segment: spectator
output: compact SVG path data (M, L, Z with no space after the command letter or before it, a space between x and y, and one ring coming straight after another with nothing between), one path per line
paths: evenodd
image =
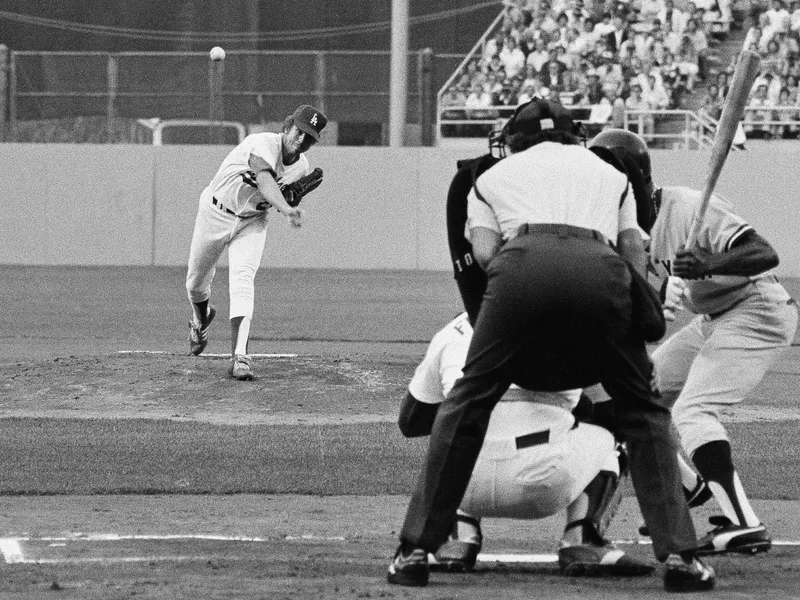
M618 96L621 91L624 80L621 64L613 62L614 55L610 52L604 52L600 59L602 60L595 70L599 76L602 83L604 93L612 100Z
M536 90L541 86L541 79L537 70L531 65L526 66L525 76L520 86L521 89L529 85L533 85Z
M642 87L638 80L632 80L630 83L630 94L624 102L626 111L641 111L637 114L629 115L635 126L633 130L647 141L651 141L653 138L655 121L651 112L654 107L647 98L643 94Z
M760 53L762 49L761 44L763 36L763 31L761 25L755 25L750 27L745 36L743 44L743 50L747 50Z
M522 90L517 99L517 106L524 104L528 102L538 95L539 90L541 86L539 84L538 88L534 83L523 84Z
M783 79L778 75L771 71L767 71L761 73L754 83L754 87L764 84L767 88L767 96L773 104L777 103L781 88L784 87Z
M526 56L519 48L514 38L509 36L505 38L503 48L499 54L499 58L505 68L506 75L511 78L516 77L523 69L526 63Z
M610 33L615 29L612 23L612 16L610 12L604 12L602 15L602 20L596 23L595 28L599 36L604 36Z
M698 112L708 118L718 121L721 115L723 103L721 101L719 97L719 90L716 83L710 83L707 89Z
M793 105L797 106L798 94L798 77L793 75L789 75L786 79L785 86L789 93L790 100Z
M668 110L670 107L671 100L669 95L665 89L663 84L659 78L652 74L646 76L647 82L647 89L643 90L643 94L646 98L649 104L656 110Z
M790 31L796 34L800 33L800 0L793 0L791 4L790 25Z
M773 107L774 103L768 98L766 85L762 84L756 88L755 93L749 100L744 112L744 118L745 122L744 129L748 138L759 137L768 139L772 137L772 126L768 123L774 120L773 110L768 110Z
M484 87L477 83L474 83L466 99L464 104L466 108L466 114L468 118L479 120L493 118L496 113L490 110L481 110L492 107L492 96Z
M769 9L763 14L766 18L766 22L763 33L768 40L772 39L776 32L783 29L785 30L791 21L791 16L784 6L782 0L771 0Z
M483 61L487 64L491 61L493 57L498 56L500 51L502 50L505 37L502 32L498 32L494 36L487 40L484 46L482 54Z
M586 57L592 53L596 45L599 35L595 29L595 23L593 19L587 17L583 22L581 31L576 41L576 50L581 56Z
M567 65L563 61L559 60L559 56L557 46L554 45L548 49L548 59L542 66L540 70L540 76L543 78L550 73L550 65L555 64L558 70L559 75L568 68Z
M612 31L605 35L606 42L609 49L619 56L623 43L627 41L631 36L630 28L627 21L622 14L618 13L612 16Z
M700 28L697 20L692 19L687 22L683 35L689 38L696 54L696 62L698 69L698 78L704 81L707 71L707 63L709 48L708 40L704 31Z
M689 36L684 35L675 58L679 74L680 74L688 92L692 93L699 75L698 58L698 53L693 44Z
M675 7L673 0L664 0L664 6L657 16L665 31L671 31L677 34L682 33L688 19L687 15L681 10Z
M785 124L777 126L774 132L777 136L783 139L797 139L800 129L798 121L800 120L800 112L796 110L795 102L792 100L789 88L783 87L780 91L778 101L776 105L784 110L776 111L776 116L777 120L784 121ZM787 110L790 107L795 110Z
M779 45L777 40L773 38L767 44L766 51L762 53L760 67L761 72L769 72L782 77L788 75L788 62L785 57L781 55Z
M529 53L526 59L526 64L534 68L537 73L541 72L543 65L550 59L550 54L547 49L545 40L542 36L535 39L533 51Z
M553 62L548 62L546 71L542 72L542 79L543 85L547 87L556 95L561 92L567 91L570 86L567 81L569 74L568 70L564 69L559 69L558 61Z
M441 100L440 105L442 109L441 116L443 120L462 120L466 118L466 114L464 110L466 99L466 95L460 87L454 85L449 87L447 91ZM447 137L460 137L464 135L464 127L460 124L455 124L451 125L442 125L442 133Z
M660 0L642 0L639 11L639 21L646 23L652 23L658 16L661 11L662 7Z
M720 71L717 75L716 81L718 90L718 98L720 102L723 102L726 97L729 90L729 74L725 71Z

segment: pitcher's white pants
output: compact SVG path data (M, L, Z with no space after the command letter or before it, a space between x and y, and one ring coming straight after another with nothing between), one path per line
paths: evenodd
M209 300L217 262L227 246L228 250L229 270L230 318L243 317L252 318L254 307L254 279L262 258L266 239L267 215L242 219L213 204L210 190L206 188L201 195L189 255L186 287L189 299L193 303Z

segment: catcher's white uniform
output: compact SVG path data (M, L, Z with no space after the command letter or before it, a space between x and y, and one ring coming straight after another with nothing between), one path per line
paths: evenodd
M487 516L532 519L544 518L564 509L578 497L601 470L620 473L613 434L598 426L576 422L570 411L578 401L580 390L561 392L533 392L512 386L492 412L484 442L460 510L477 517ZM418 401L429 404L442 403L455 382L461 376L472 334L467 315L462 313L434 336L409 385L409 391Z
M201 194L190 251L186 284L189 299L193 304L209 299L217 261L227 246L229 253L230 318L243 317L252 318L254 305L254 278L260 264L265 244L268 213L270 206L258 190L251 161L264 161L279 185L293 183L310 172L309 162L302 152L296 161L289 165L283 164L281 133L257 133L246 137L223 161L213 179Z

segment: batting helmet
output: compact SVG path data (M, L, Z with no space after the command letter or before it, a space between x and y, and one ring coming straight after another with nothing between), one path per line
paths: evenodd
M607 129L598 134L591 142L590 147L604 147L616 153L620 151L630 156L634 161L647 181L651 181L651 163L648 148L646 142L639 136L625 129Z

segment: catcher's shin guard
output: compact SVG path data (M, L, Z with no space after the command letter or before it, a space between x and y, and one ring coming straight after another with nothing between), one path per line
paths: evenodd
M579 526L583 526L584 541L600 544L604 543L604 536L620 505L622 497L621 484L624 478L628 476L628 460L626 451L623 445L618 444L617 451L620 467L619 475L611 471L602 471L590 482L585 491L588 497L589 506L585 517L568 524L567 529Z

